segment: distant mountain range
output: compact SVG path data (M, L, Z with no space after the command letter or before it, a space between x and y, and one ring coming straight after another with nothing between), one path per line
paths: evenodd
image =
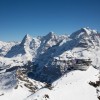
M95 30L93 30L87 27L88 28L82 28L75 32L70 35L57 35L53 32L48 33L46 36L39 36L34 38L27 34L23 39L21 42L4 42L0 41L0 100L99 100L100 94L100 84L96 87L95 88L88 83L91 81L95 82L94 83L99 80L100 56L100 34ZM61 95L62 97L59 96Z

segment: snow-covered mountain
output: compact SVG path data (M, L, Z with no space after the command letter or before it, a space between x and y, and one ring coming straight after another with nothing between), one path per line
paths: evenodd
M17 42L6 42L0 41L0 56L5 56L7 52L11 49L11 47L19 43Z
M73 33L69 36L65 35L57 35L53 32L49 32L46 36L37 37L33 38L29 35L25 35L25 36L21 42L8 42L10 43L0 41L0 95L0 100L12 100L15 98L19 100L67 100L65 99L74 100L98 100L100 97L100 81L98 77L99 77L100 59L100 34L95 30L93 30L87 27L88 28L82 28L77 31Z

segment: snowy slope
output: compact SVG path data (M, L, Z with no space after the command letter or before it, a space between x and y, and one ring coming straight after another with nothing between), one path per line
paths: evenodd
M67 73L58 80L53 83L54 88L51 90L49 90L45 88L39 91L31 96L30 96L26 99L24 100L36 100L34 99L41 100L98 100L97 98L96 89L88 84L90 81L94 81L98 80L97 75L98 75L98 71L91 66L90 67L87 71L78 71L80 70L74 71ZM45 96L45 95L47 95L50 97L46 99Z

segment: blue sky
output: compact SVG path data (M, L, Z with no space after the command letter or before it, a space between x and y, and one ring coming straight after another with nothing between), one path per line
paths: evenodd
M81 28L82 27L88 27L88 26L93 29L98 29L96 30L100 31L100 0L0 0L0 40L3 41L17 41L22 40L22 39L26 33L27 35L27 33L33 36L36 36L45 35L49 32L52 31L58 34L70 34L75 31Z

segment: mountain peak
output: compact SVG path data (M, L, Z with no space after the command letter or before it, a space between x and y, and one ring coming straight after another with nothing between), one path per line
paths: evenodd
M25 38L30 38L31 37L28 33L27 35L26 33Z
M90 35L92 31L93 30L88 27L84 28L82 28L86 34L87 33L89 35Z
M54 32L49 32L46 36L43 37L46 39L54 38L56 35Z
M88 27L84 28L82 28L85 32L89 34L94 33L94 34L97 33L97 30L92 29Z
M55 35L55 33L54 32L50 32L46 35L51 37Z
M23 39L21 43L21 45L25 45L25 43L28 43L29 44L31 40L32 42L32 37L28 34L26 34Z
M85 27L81 29L88 30L93 30L89 28L91 27Z
M93 30L88 27L84 28L82 28L79 30L75 32L70 35L71 38L79 38L81 35L81 37L86 36L84 37L94 34L98 33L97 32L96 30Z

